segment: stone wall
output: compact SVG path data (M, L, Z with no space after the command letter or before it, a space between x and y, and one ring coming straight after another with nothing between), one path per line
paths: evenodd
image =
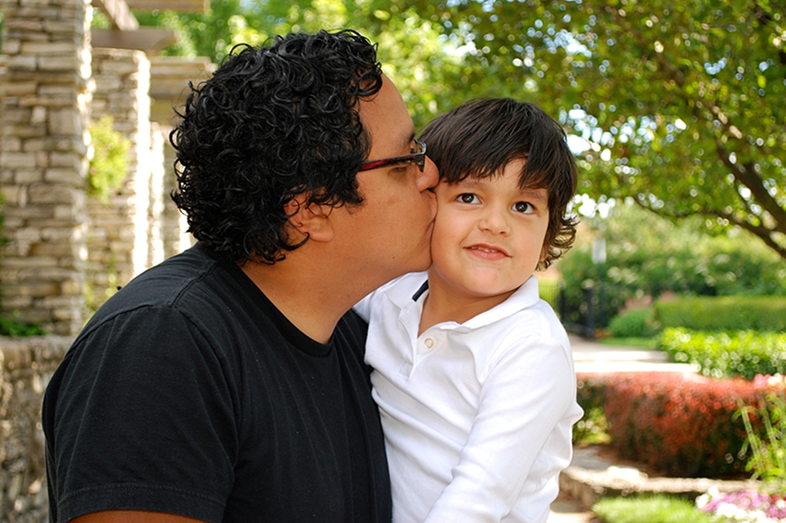
M5 103L1 102L5 97L5 85L3 79L5 79L7 74L7 59L6 55L0 53L0 124L2 126ZM0 156L2 156L3 147L2 128L0 128Z
M86 205L85 180L87 161L86 134L91 91L89 30L91 13L88 0L0 0L0 9L4 14L4 32L2 53L6 55L6 70L3 80L0 168L0 191L4 199L4 232L8 242L3 249L3 269L0 276L3 309L15 311L18 320L38 324L55 334L74 334L84 324L84 281L86 257Z
M19 523L43 523L48 520L47 491L46 493L44 438L40 421L44 388L72 341L72 337L58 336L48 336L20 339L0 338L0 493L0 521Z

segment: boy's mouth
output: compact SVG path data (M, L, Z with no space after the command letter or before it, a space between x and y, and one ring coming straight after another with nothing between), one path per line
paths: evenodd
M473 254L485 258L491 259L495 259L509 256L509 254L501 248L484 244L477 244L466 247L468 250L473 251Z

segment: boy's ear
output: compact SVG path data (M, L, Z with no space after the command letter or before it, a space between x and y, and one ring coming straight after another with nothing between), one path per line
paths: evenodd
M284 211L289 217L287 221L287 227L293 241L298 242L308 238L312 240L324 242L332 240L333 236L332 224L329 218L331 207L318 205L309 202L308 194L304 193L296 196L284 205Z

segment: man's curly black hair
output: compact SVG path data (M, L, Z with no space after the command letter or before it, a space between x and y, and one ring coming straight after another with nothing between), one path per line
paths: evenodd
M360 98L374 96L382 87L382 77L375 46L357 32L346 30L335 33L293 34L276 38L261 47L237 46L209 80L191 89L178 125L169 137L178 154L175 163L178 186L171 197L187 218L190 232L201 242L216 252L241 265L251 260L271 264L284 259L285 252L303 245L290 243L284 228L287 218L284 207L297 194L306 193L312 203L333 206L362 204L356 179L358 169L371 147L370 139L360 122L357 105Z

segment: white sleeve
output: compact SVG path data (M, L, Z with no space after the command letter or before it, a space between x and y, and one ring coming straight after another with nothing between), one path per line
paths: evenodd
M573 420L565 417L575 401L575 374L565 350L555 341L531 340L519 340L507 349L490 370L481 392L478 413L460 457L460 462L452 469L452 479L431 509L426 520L431 523L457 521L498 522L510 512L527 483L534 482L530 487L538 490L549 478L529 477L534 465L538 460L537 475L542 475L544 470L554 470L563 466L560 455L553 458L559 464L543 465L543 460L553 459L543 453L547 439L555 437L555 427L563 425L556 436L568 439L566 445L570 446L570 426Z

